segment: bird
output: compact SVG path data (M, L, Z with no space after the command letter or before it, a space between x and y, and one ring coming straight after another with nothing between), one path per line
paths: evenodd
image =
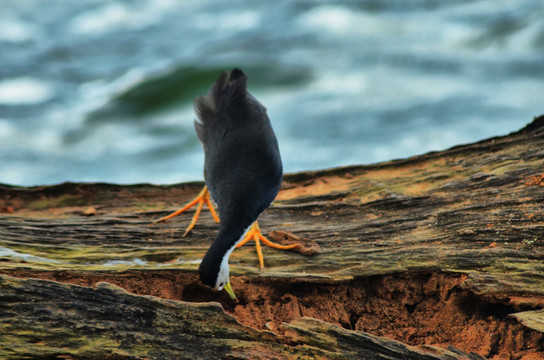
M157 221L163 221L179 214L198 203L198 207L184 236L191 230L199 216L202 207L205 202L219 225L218 233L200 263L199 274L201 282L219 291L224 289L232 299L237 299L229 281L229 268L228 261L233 250L251 240L255 242L261 270L265 269L260 241L271 247L284 250L296 248L298 244L282 245L271 242L262 235L257 219L271 204L279 192L283 175L283 168L278 143L265 107L252 95L247 91L248 76L237 67L230 71L222 72L210 89L207 95L197 97L193 102L197 118L194 123L195 129L204 149L204 170L205 186L196 198L183 208ZM219 217L215 214L210 199L210 195L218 207Z

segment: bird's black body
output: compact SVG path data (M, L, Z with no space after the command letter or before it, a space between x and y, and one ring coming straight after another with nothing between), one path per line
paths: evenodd
M282 179L282 165L277 141L265 109L247 90L247 77L239 68L222 73L210 90L208 96L201 96L195 100L195 106L200 122L195 122L195 128L204 148L205 156L205 180L211 195L218 207L220 220L220 228L216 238L202 260L199 271L202 282L212 287L216 285L217 276L224 256L241 238L245 231L271 203L278 193Z

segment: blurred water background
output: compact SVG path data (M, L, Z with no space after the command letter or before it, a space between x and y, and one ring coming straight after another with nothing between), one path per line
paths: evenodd
M205 92L222 70L238 66L249 74L249 89L267 108L278 137L286 172L376 162L423 153L518 130L544 111L544 2L540 0L435 0L293 1L57 0L0 0L0 182L21 185L51 184L66 181L84 181L172 183L202 179L203 152L193 129L192 99Z

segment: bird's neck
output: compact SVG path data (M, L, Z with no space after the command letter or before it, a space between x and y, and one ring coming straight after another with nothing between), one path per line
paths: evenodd
M228 268L228 261L237 244L242 240L251 227L251 224L244 229L239 227L235 228L229 227L221 227L217 236L217 237L208 251L217 254L217 258L220 262L220 269Z

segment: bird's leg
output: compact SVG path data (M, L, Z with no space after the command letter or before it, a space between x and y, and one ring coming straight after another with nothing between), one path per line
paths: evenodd
M192 230L196 223L199 217L203 204L206 203L215 221L219 224L219 218L211 202L209 192L207 187L205 185L196 198L194 199L182 208L172 213L153 222L153 224L165 221L183 213L195 205L198 204L197 208L194 215L183 236L184 237Z
M261 272L264 270L264 258L262 253L260 241L261 241L266 245L270 247L282 250L288 250L302 246L299 244L281 245L272 242L264 237L261 232L257 221L255 221L243 239L236 247L237 248L242 246L250 240L254 240L258 257L259 259Z

